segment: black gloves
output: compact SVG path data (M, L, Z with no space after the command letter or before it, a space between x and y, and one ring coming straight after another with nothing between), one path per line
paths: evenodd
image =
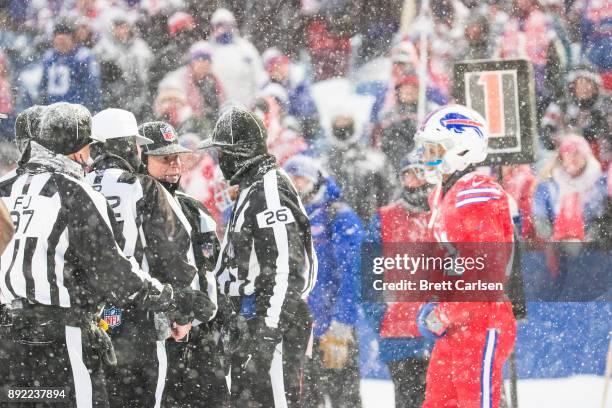
M147 281L141 292L143 296L142 301L142 305L144 308L154 312L164 312L171 308L173 303L174 293L172 286L168 284L164 284L161 292L152 287L151 283Z
M135 300L145 309L154 312L167 312L171 321L181 325L186 324L196 319L202 322L208 322L214 313L216 308L215 304L211 301L207 293L203 291L195 290L189 287L174 290L170 284L164 284L161 292L154 288L150 282L146 282Z
M194 318L202 322L207 322L213 314L216 308L214 304L210 299L207 293L202 291L192 289L188 287L176 291L175 300L176 310L173 316L172 320L177 322L177 324L186 324L194 320Z
M282 333L280 329L267 327L263 318L258 318L251 327L251 333L250 338L247 336L242 343L244 353L250 355L245 358L242 369L248 372L255 373L269 372L276 347L282 340Z

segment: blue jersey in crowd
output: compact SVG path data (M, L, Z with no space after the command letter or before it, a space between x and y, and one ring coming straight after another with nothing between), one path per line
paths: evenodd
M81 104L85 106L93 113L98 112L100 105L100 78L98 65L94 57L88 49L84 47L77 46L69 54L63 54L54 49L47 50L43 60L43 70L42 79L39 87L40 103L46 105L62 101Z

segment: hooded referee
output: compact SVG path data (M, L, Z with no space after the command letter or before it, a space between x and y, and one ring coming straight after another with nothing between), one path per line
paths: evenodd
M313 247L309 221L295 188L285 173L279 168L275 158L268 153L266 145L267 134L262 122L247 110L234 107L225 112L216 123L212 137L204 142L201 148L214 148L218 154L219 166L230 185L238 185L239 191L225 233L215 271L220 292L229 297L233 313L225 328L229 338L226 354L231 356L231 395L233 406L266 407L294 407L300 404L300 378L303 361L311 333L312 320L305 299L316 281L317 261Z

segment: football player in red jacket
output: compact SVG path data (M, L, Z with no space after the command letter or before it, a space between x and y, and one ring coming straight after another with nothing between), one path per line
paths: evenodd
M421 126L415 138L425 167L425 179L436 185L430 197L431 216L429 226L436 240L456 257L484 257L484 267L479 276L466 274L460 278L477 280L484 276L487 280L504 283L512 261L513 224L511 213L512 200L493 178L470 169L471 165L482 162L486 158L488 135L486 123L481 115L469 108L457 104L441 108L429 115ZM512 311L511 303L502 290L476 293L473 298L465 297L465 293L455 290L450 301L447 295L441 302L424 304L417 317L417 323L422 334L437 339L432 353L427 375L425 408L488 408L499 407L503 377L502 368L514 345L516 334L516 321ZM459 272L445 270L445 278Z

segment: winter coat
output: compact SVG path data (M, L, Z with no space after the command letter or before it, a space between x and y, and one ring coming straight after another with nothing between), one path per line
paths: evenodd
M368 220L378 208L389 203L394 192L396 176L393 169L389 164L384 153L361 145L355 141L350 141L346 143L338 143L331 148L326 158L326 167L330 172L332 176L338 183L342 191L342 196L349 206L355 210L362 220Z
M102 85L103 92L102 97L104 105L127 109L134 113L137 117L141 117L145 114L145 110L151 101L149 90L149 70L153 62L153 53L145 41L135 36L126 44L119 42L110 32L97 44L93 50L100 62Z
M530 60L533 64L534 71L536 92L538 96L550 96L549 81L547 69L554 65L550 59L552 55L549 50L552 40L556 40L556 36L547 15L538 10L533 10L525 19L517 18L511 19L506 25L506 29L499 39L499 57L504 59L523 58Z
M562 168L560 164L556 165L549 179L539 183L536 188L533 200L533 219L536 230L541 237L553 241L577 240L584 241L595 241L600 239L594 235L593 220L603 215L607 194L606 179L602 173L600 164L591 154L587 160L587 165L582 174L575 178L571 178Z
M561 132L576 132L582 135L589 143L595 155L605 166L612 158L612 136L610 132L612 128L612 105L609 94L601 94L595 99L587 103L580 104L571 96L549 105L542 120L542 140L546 147L550 149L554 147L553 141Z
M203 80L199 81L194 80L189 66L187 65L167 74L158 86L159 90L166 88L173 88L181 90L186 97L187 103L191 108L194 114L198 116L202 126L203 133L211 132L218 117L220 109L227 99L221 82L217 76L212 73L206 76Z
M310 220L313 242L318 261L317 281L309 296L308 301L314 320L314 334L317 339L326 332L332 320L351 325L356 323L358 312L358 301L359 297L357 283L360 278L360 250L363 237L363 225L356 213L347 205L340 200L340 190L336 183L331 178L327 178L317 197L311 202L304 205Z
M297 118L301 124L304 137L309 140L315 139L318 135L320 131L319 115L316 103L312 95L311 85L307 77L304 68L300 66L291 65L286 83L281 84L287 92L288 98L287 114L291 115Z
M267 75L265 71L258 50L247 40L236 36L231 43L226 44L218 43L213 38L210 42L212 49L213 56L212 67L214 73L219 79L227 95L228 103L241 105L246 107L250 107L254 100L256 94L268 80Z
M415 145L414 138L417 129L416 106L410 107L403 105L395 105L394 109L380 122L380 135L379 144L382 151L388 158L390 163L398 175L400 171L400 162L406 155L412 151Z
M581 5L578 11L581 18L580 25L581 43L583 47L583 54L601 71L608 71L612 70L612 56L610 52L612 48L612 38L610 35L610 31L612 24L612 13L611 15L612 3L608 0L585 0Z

